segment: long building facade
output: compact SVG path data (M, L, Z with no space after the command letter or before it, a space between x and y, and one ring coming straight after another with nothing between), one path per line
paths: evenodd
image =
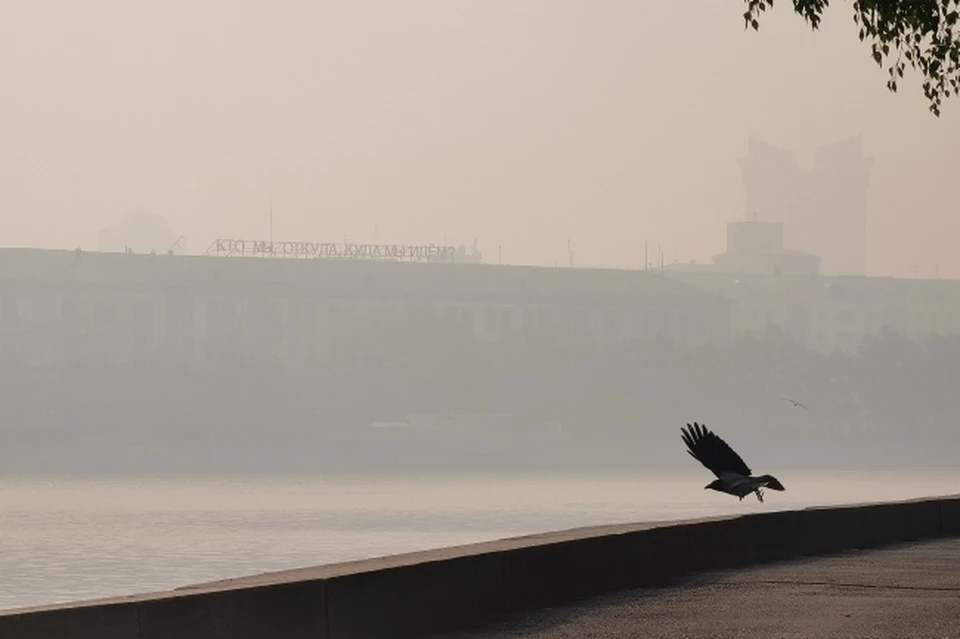
M724 345L730 337L731 301L653 272L501 266L480 264L420 263L333 259L290 259L214 257L17 249L1 249L0 254L0 356L17 357L34 365L54 364L73 358L128 361L160 353L196 362L232 362L264 354L283 359L309 358L358 328L384 334L400 324L443 326L485 342L530 337L577 343L614 344L626 341L663 340L692 345Z
M855 352L869 336L878 336L885 330L917 341L935 335L960 335L960 280L917 280L880 277L855 277L812 275L782 275L676 271L670 277L726 297L736 302L730 318L733 334L760 334L774 327L805 347L822 352Z
M952 280L829 275L820 274L820 256L786 248L784 223L753 220L728 222L727 251L714 257L713 264L671 264L666 269L669 277L731 300L734 304L731 314L731 329L734 336L756 334L776 329L808 348L827 353L838 350L850 353L860 348L866 338L887 331L917 340L931 336L960 334L960 281Z

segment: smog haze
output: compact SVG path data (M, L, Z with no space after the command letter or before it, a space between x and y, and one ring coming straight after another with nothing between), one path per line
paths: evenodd
M488 261L501 249L504 263L547 265L566 260L569 238L579 266L639 266L644 242L661 243L667 260L707 262L725 248L724 224L744 216L744 188L737 160L746 156L750 135L795 153L801 166L810 166L816 146L862 134L865 155L874 158L867 195L867 272L872 275L960 277L960 259L951 245L960 223L946 180L960 171L958 106L949 100L940 119L930 115L916 76L909 74L897 95L887 92L885 71L872 63L867 45L858 41L848 4L831 7L815 34L784 4L766 13L759 32L745 31L738 3L694 2L665 3L549 1L284 2L129 2L120 0L7 2L0 3L0 210L5 246L95 249L98 231L141 209L160 215L200 253L217 237L267 239L271 200L277 240L472 244L474 237Z

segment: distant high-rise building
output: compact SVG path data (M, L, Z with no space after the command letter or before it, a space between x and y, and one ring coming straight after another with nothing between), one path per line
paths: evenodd
M866 275L866 191L872 159L863 156L861 136L853 136L816 149L813 167L806 169L798 165L794 154L754 138L750 137L748 158L740 160L746 194L745 213L747 219L784 223L784 243L788 248L817 254L822 257L821 272L832 275Z

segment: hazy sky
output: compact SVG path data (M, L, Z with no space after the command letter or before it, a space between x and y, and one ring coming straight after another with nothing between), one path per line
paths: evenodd
M745 155L750 133L794 151L809 165L815 146L862 132L867 154L876 157L870 190L868 268L872 274L925 275L960 276L960 210L953 195L960 170L960 103L950 103L939 120L930 115L915 77L894 96L884 86L886 77L857 38L849 2L836 3L815 35L783 3L765 17L759 34L743 31L742 2L710 0L675 2L531 0L284 1L0 0L0 246L95 247L98 230L141 208L160 214L200 252L217 236L266 238L271 193L277 239L378 241L412 243L466 242L475 237L488 260L502 244L504 261L546 264L565 260L567 238L572 238L578 265L640 264L644 241L662 241L667 258L704 261L724 249L724 223L742 216L744 194L737 159Z

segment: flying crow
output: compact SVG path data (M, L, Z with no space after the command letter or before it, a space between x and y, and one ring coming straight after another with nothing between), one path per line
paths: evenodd
M700 462L718 477L704 488L739 496L740 500L752 492L756 493L758 500L763 502L763 488L784 491L784 487L775 477L768 475L753 477L750 469L736 452L718 436L704 426L695 422L692 426L688 423L685 429L681 428L682 438L688 448L688 453Z

